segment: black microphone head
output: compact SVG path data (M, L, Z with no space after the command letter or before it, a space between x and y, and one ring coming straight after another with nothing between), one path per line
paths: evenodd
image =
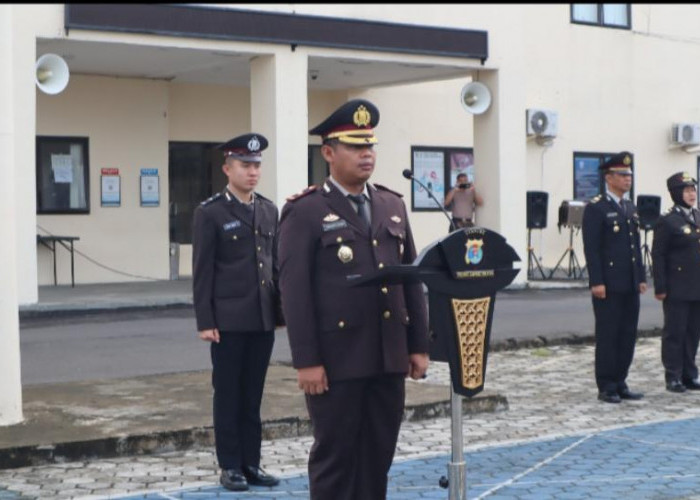
M410 179L413 177L412 171L409 169L404 169L402 173L402 174L405 178Z

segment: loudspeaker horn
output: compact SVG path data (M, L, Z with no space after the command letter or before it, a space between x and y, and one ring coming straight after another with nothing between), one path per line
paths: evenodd
M483 84L479 82L470 82L462 88L460 97L462 105L467 112L474 114L480 114L486 111L489 107L491 103L491 94L488 88Z
M54 95L63 91L67 86L69 79L69 69L65 60L56 54L43 54L37 61L35 65L35 81L40 90L45 93Z

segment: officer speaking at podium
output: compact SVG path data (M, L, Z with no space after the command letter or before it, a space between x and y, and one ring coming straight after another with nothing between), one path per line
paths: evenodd
M589 281L595 318L595 375L598 388L598 399L608 403L620 403L622 399L634 400L643 398L643 394L630 391L625 381L633 358L636 339L640 304L639 294L646 291L647 286L640 248L639 219L635 205L624 196L632 187L632 158L629 152L622 152L611 157L599 167L605 176L606 193L593 198L584 210L582 224L584 249L589 275Z
M417 255L402 196L385 187L367 182L375 169L377 139L373 130L379 120L379 111L370 101L358 99L343 104L309 134L322 136L321 153L330 166L330 177L320 186L313 186L288 199L281 213L279 249L281 294L294 367L298 372L298 385L304 392L313 428L314 442L310 452L308 466L311 498L315 500L385 499L389 472L394 454L404 407L406 376L421 378L428 368L427 308L421 283L406 285L382 283L376 286L349 287L348 276L366 275L388 266L412 263Z

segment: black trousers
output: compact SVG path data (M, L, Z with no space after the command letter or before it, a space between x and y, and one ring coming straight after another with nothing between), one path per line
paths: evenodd
M698 370L695 360L700 338L700 301L683 301L666 298L663 302L664 320L664 329L662 337L661 350L662 361L665 371L666 382L673 380L690 381L698 378Z
M599 391L617 392L626 388L626 380L633 357L636 339L640 304L639 292L623 293L607 292L605 299L592 298L595 318L595 373L596 381Z
M265 332L220 332L221 338L220 343L211 342L212 384L214 389L213 406L215 441L216 452L219 465L222 469L239 468L244 465L260 466L261 426L260 410L265 378L274 342L274 331Z
M375 377L330 383L329 391L321 395L306 396L307 407L312 421L314 440L310 453L308 466L311 500L381 500L386 498L388 474L393 459L403 412L405 393L405 375L383 375Z

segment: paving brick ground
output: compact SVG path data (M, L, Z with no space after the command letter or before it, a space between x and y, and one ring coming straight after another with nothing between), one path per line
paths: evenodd
M486 387L508 396L509 410L464 417L464 431L467 468L468 498L509 499L564 499L569 498L700 499L700 392L672 393L665 391L658 338L640 339L628 381L632 390L645 392L645 399L613 405L597 401L593 373L593 346L565 346L491 353L486 380ZM107 498L190 499L222 498L257 499L278 499L307 498L306 460L311 441L308 437L264 442L263 468L284 478L276 489L254 488L248 493L229 493L218 486L218 473L212 448L150 456L129 457L0 471L0 500L58 498L103 499ZM439 476L446 475L450 449L450 420L444 418L403 424L397 453L390 475L389 499L447 498L447 491L437 486ZM428 382L447 384L448 376L445 364L432 363Z

